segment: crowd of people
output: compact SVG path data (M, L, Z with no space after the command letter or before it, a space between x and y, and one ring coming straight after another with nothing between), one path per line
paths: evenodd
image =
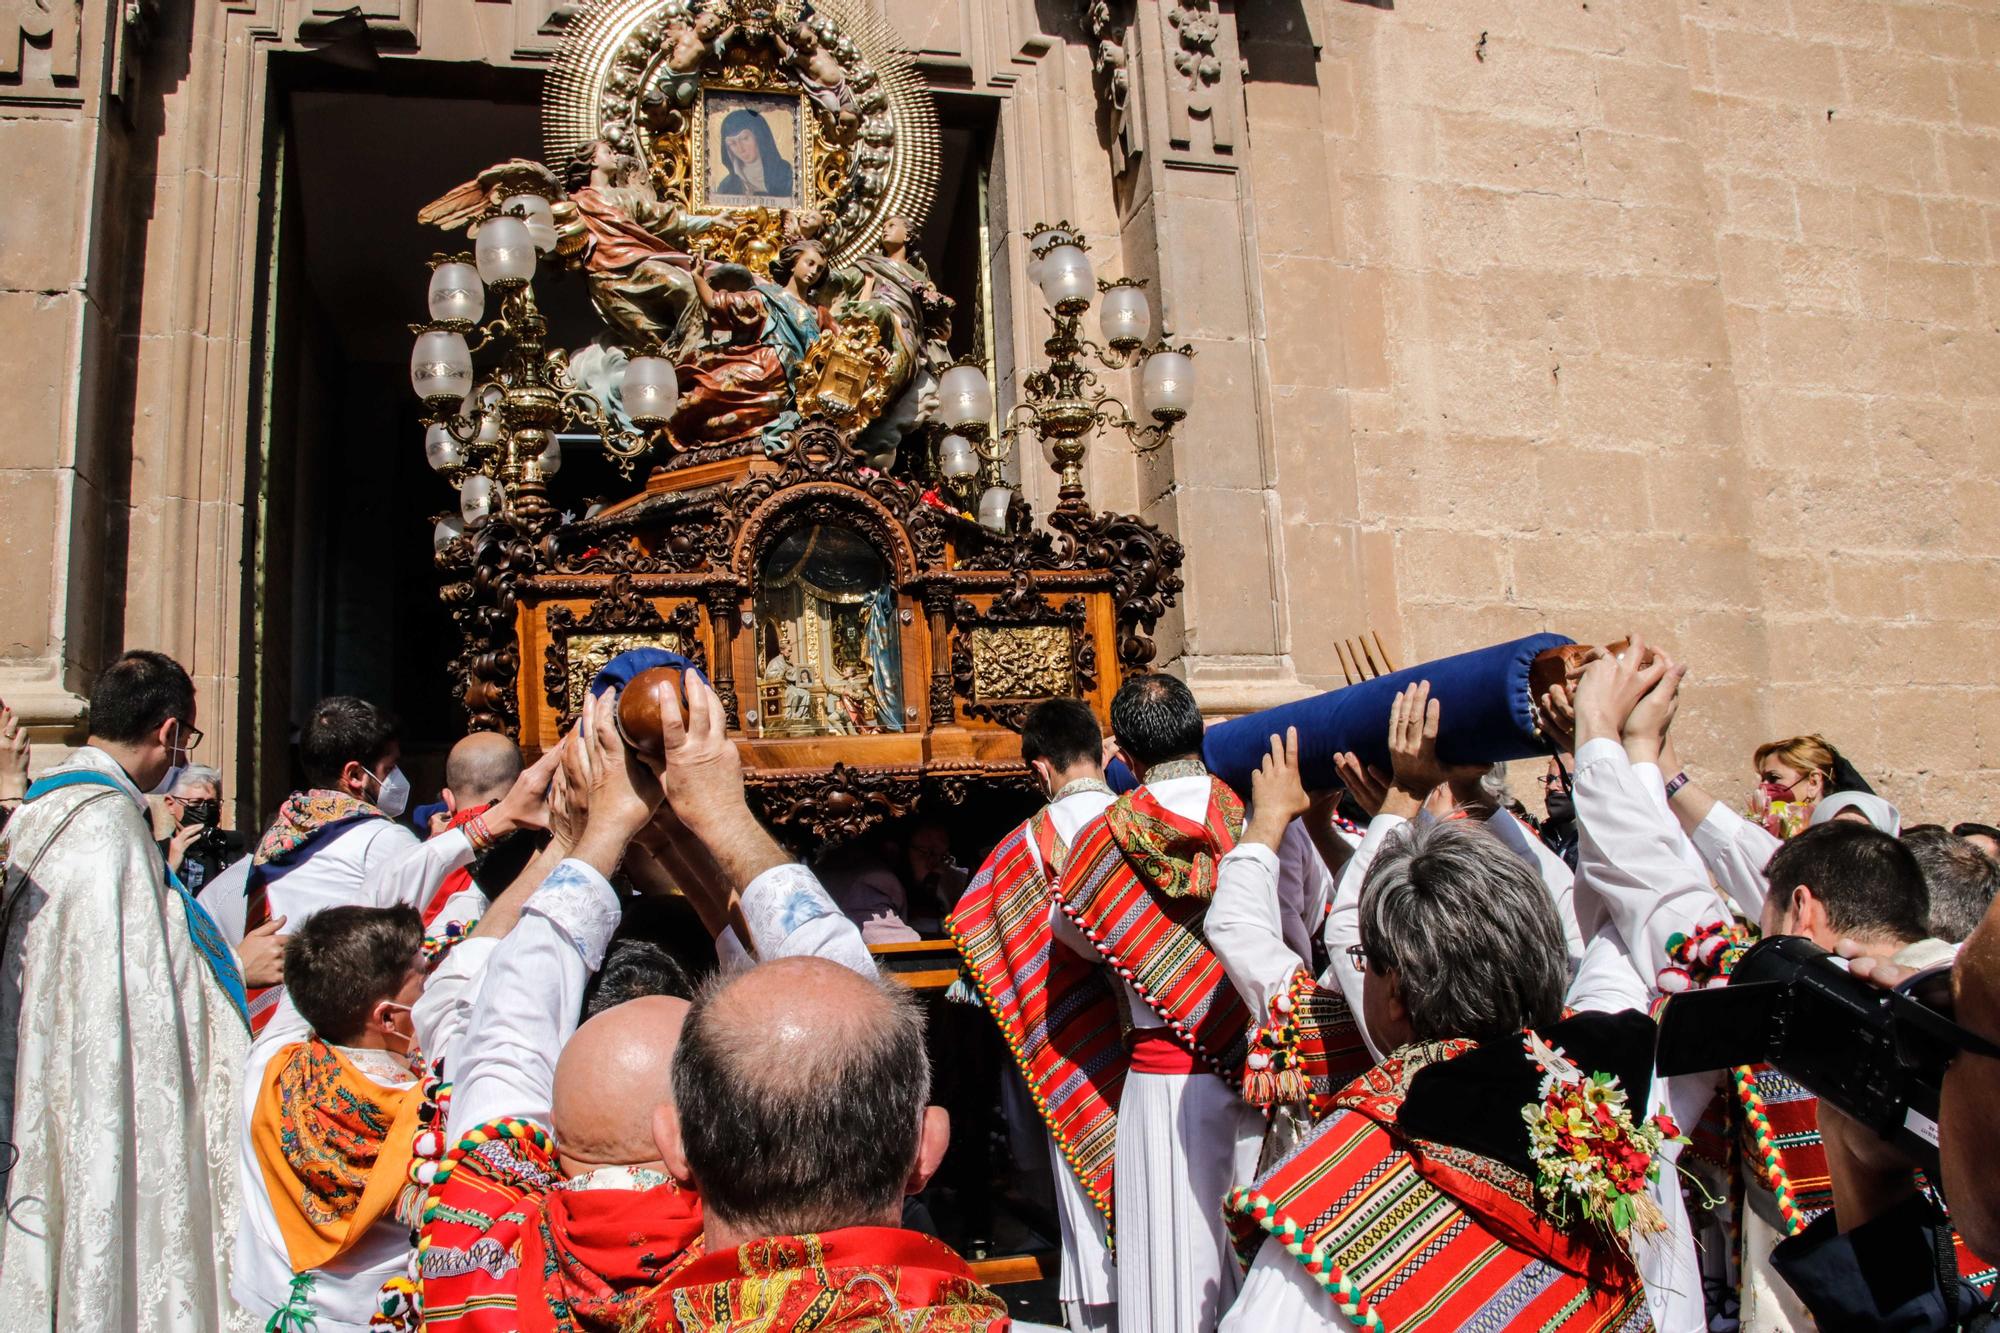
M619 657L593 683L573 730L530 765L508 737L475 733L451 749L438 805L412 812L395 719L362 699L321 700L298 738L304 784L253 839L220 830L221 775L191 763L202 739L189 675L161 653L127 652L94 683L87 744L30 782L26 736L0 708L0 814L6 815L0 975L0 1307L10 1328L64 1330L923 1330L1028 1330L914 1203L965 1148L941 1102L970 1039L940 1043L916 994L879 970L870 945L948 932L964 963L957 1000L1005 1054L987 1100L1012 1103L1049 1162L1066 1327L1131 1333L1395 1328L1752 1330L1977 1328L1992 1317L2000 1183L1980 1155L2000 1134L2000 831L1983 823L1911 824L1818 735L1756 747L1756 790L1738 807L1691 782L1674 744L1684 664L1636 639L1592 658L1537 700L1546 816L1511 799L1504 769L1445 761L1452 719L1420 678L1393 696L1385 767L1340 754L1337 789L1307 790L1296 732L1276 736L1245 794L1204 767L1201 710L1173 675L1129 677L1101 720L1082 700L1049 699L1026 714L1020 745L1048 800L965 875L943 825L912 823L877 845L796 860L753 814L723 704L698 673L657 685L645 651ZM1677 996L1723 986L1756 939L1805 939L1878 993L1949 977L1949 1054L1925 1166L1769 1063L1657 1073L1656 1032ZM662 745L638 749L618 725L621 691L654 691Z

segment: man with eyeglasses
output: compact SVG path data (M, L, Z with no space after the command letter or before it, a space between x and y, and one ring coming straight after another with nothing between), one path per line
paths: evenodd
M1818 1114L1832 1183L1833 1208L1775 1250L1772 1264L1809 1309L1820 1330L1935 1330L1991 1327L2000 1314L1990 1292L1994 1260L2000 1255L2000 1175L1993 1170L1991 1152L2000 1139L2000 906L1993 906L1959 950L1952 972L1953 1017L1968 1037L1943 1076L1938 1122L1941 1194L1950 1211L1947 1219L1912 1163L1886 1141L1822 1102ZM1915 976L1914 970L1880 958L1844 939L1838 949L1855 975L1891 989ZM1950 1232L1955 1228L1961 1248L1984 1262L1984 1291L1962 1275L1972 1266L1953 1253Z
M6 830L0 1000L0 1137L16 1149L0 1223L0 1305L11 1329L221 1329L229 1316L227 1248L235 1201L235 1088L248 1040L242 971L208 914L167 868L153 839L145 794L166 791L200 742L193 684L182 666L159 652L133 651L118 657L91 688L88 743L29 788L23 808ZM244 964L254 971L270 967L268 941L246 941Z

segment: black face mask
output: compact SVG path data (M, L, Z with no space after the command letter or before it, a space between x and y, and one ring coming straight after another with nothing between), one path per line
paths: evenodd
M219 800L208 799L184 802L181 824L186 825L199 824L213 826L219 822L220 806Z
M1572 794L1557 787L1550 787L1545 794L1545 802L1548 819L1552 821L1568 821L1574 818L1574 807Z

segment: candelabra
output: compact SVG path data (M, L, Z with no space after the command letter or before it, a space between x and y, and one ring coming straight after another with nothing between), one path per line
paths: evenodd
M428 297L429 322L410 326L416 337L411 363L412 388L425 403L426 459L458 492L459 515L442 519L434 535L439 546L501 513L536 528L553 517L545 483L563 464L559 433L566 427L584 428L598 436L612 461L629 477L634 463L658 441L678 401L673 364L659 355L633 356L626 365L621 398L630 428L615 420L595 394L573 381L565 352L547 347L547 326L531 287L540 257L558 249L552 206L543 195L521 194L504 199L474 226L474 254L433 255ZM498 353L486 375L476 378L473 355L491 349ZM500 296L499 314L481 325L488 288Z
M1068 223L1038 225L1028 233L1033 258L1029 271L1050 306L1054 329L1043 344L1048 364L1023 376L1025 398L1010 409L1000 430L991 430L994 392L982 366L967 360L953 365L939 378L939 413L950 432L938 441L935 462L938 473L962 492L977 489L979 522L993 529L1004 529L1013 498L1001 475L1006 456L1026 430L1040 439L1047 462L1059 476L1059 509L1087 509L1081 469L1091 437L1102 427L1122 431L1136 450L1147 453L1164 446L1193 403L1192 347L1146 342L1152 318L1143 280L1127 278L1109 282L1095 280L1085 242ZM1099 388L1097 368L1119 371L1141 365L1141 403L1153 424L1135 422L1123 400ZM1098 295L1104 346L1080 335L1081 320Z

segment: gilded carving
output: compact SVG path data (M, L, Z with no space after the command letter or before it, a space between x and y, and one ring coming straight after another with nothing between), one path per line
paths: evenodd
M969 698L976 703L1067 697L1075 691L1074 632L1069 626L1042 625L1038 626L980 626L969 631L966 635L972 668Z
M546 651L543 682L548 704L560 710L563 727L568 727L581 707L589 682L615 655L635 648L654 647L682 654L706 670L706 659L697 636L698 611L692 602L682 604L663 617L651 599L638 592L629 575L614 576L603 592L580 616L566 607L550 607L543 618L551 640Z
M953 618L956 626L951 655L953 689L967 716L991 720L1018 731L1030 707L1044 698L1079 697L1096 687L1096 650L1089 637L1087 607L1082 597L1073 597L1053 606L1043 597L1025 568L1018 568L1014 585L984 610L963 599L956 602Z
M797 403L802 414L821 417L843 432L851 432L878 416L888 399L890 350L883 346L877 326L857 315L840 321L820 335L802 361L798 375Z

